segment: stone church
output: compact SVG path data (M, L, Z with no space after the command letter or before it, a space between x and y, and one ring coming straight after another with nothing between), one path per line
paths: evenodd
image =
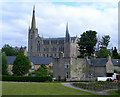
M35 6L33 9L33 14L32 18L31 27L29 27L28 38L28 56L44 57L48 57L59 58L61 52L62 53L64 54L64 57L77 57L79 53L78 51L78 47L77 42L78 38L76 37L70 37L68 26L68 22L66 25L66 35L65 37L57 38L44 38L40 36L39 37L38 30L36 27L35 12Z

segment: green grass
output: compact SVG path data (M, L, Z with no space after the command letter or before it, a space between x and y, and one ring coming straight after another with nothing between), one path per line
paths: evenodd
M118 92L118 90L111 90L107 92L111 95L119 95L120 96L120 94Z
M3 82L2 85L2 91L3 95L94 95L94 94L78 90L66 87L62 85L60 84L62 83L25 83L9 82Z

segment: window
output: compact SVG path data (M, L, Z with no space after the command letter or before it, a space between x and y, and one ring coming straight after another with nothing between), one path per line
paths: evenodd
M53 57L53 54L51 54L51 57Z
M31 34L31 40L33 38Z
M38 40L37 47L37 51L40 52L40 44Z
M31 68L32 70L35 69L35 66L32 66Z
M48 53L47 56L48 58Z
M67 71L66 74L66 78L70 77L69 76Z
M59 47L59 51L63 51L64 53L64 47Z
M65 68L69 68L69 64L67 63L65 63L64 66Z
M45 57L45 54L43 54L43 57Z
M45 52L45 47L44 50Z

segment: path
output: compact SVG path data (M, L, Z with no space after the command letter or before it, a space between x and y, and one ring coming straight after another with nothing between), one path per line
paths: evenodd
M92 91L80 88L76 87L71 84L74 82L69 82L71 83L60 83L63 85L67 87L79 90L92 93L99 95L108 95L110 94L106 92L110 90L115 90L117 89L112 89L101 91Z

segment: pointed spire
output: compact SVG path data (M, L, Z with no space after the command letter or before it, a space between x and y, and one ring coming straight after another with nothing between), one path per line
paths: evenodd
M31 28L34 28L35 30L36 26L35 15L35 6L34 4L33 10L33 14L32 19Z
M67 21L66 28L66 42L70 42L70 36L68 28L68 23Z
M67 21L66 28L66 34L69 33L68 28L68 23Z

